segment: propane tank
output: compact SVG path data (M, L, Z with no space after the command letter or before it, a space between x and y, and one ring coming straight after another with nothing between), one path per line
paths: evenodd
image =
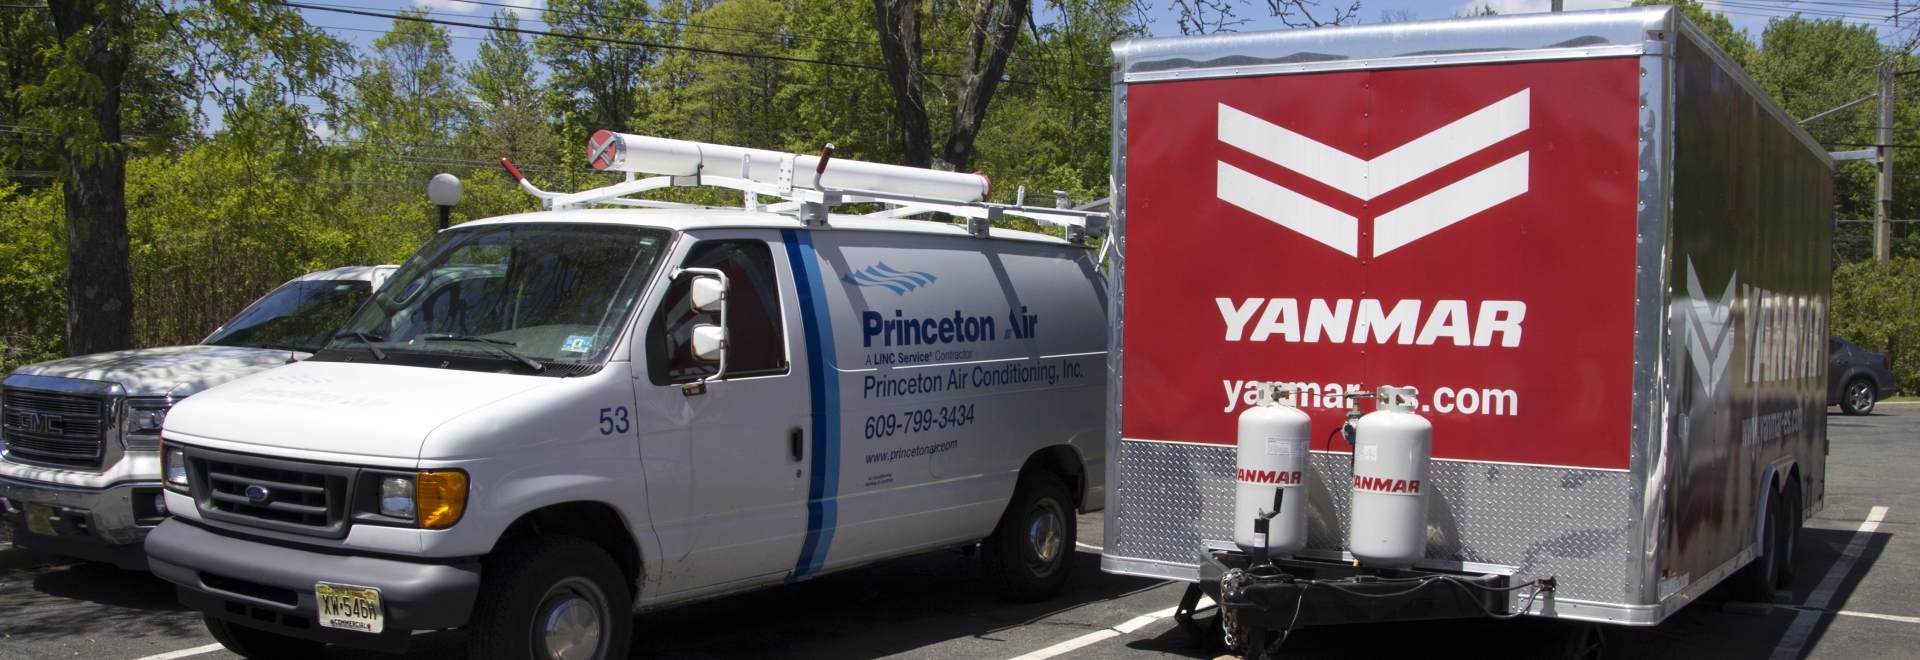
M1241 549L1256 557L1267 556L1290 557L1302 549L1307 541L1306 517L1307 499L1302 483L1307 464L1311 427L1310 416L1292 405L1292 389L1280 383L1269 383L1260 389L1257 404L1243 412L1238 419L1237 481L1234 520L1234 541Z
M1356 425L1348 546L1351 553L1361 564L1384 567L1407 567L1425 556L1432 424L1417 412L1416 388L1380 387L1377 392L1376 410L1362 417Z

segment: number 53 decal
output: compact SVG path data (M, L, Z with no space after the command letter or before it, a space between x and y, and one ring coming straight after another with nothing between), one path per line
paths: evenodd
M615 433L626 433L630 428L628 409L623 406L612 408L600 408L599 414L600 431L602 435L611 435Z

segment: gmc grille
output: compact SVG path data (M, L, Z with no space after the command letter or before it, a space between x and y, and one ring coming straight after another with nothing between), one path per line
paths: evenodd
M333 538L344 537L348 528L349 506L348 497L356 470L352 468L229 453L189 447L187 453L192 493L203 515L213 520L300 534Z
M109 401L105 397L74 395L4 387L0 392L0 441L8 458L19 462L73 468L100 469L105 453L105 443L111 424Z

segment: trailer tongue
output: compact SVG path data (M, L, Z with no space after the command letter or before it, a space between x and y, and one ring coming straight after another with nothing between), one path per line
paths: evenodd
M1222 603L1239 637L1325 623L1520 615L1651 626L1723 581L1750 595L1776 584L1799 523L1820 507L1824 488L1824 343L1830 294L1832 159L1701 31L1670 6L1289 31L1140 40L1116 43L1109 453L1116 462L1107 502L1103 570L1196 582ZM1247 470L1281 471L1268 456L1246 457L1248 417L1280 385L1310 428L1299 484L1248 484ZM1418 390L1396 393L1342 442L1347 402L1389 385ZM1288 499L1301 504L1296 549ZM1370 431L1377 414L1401 421Z

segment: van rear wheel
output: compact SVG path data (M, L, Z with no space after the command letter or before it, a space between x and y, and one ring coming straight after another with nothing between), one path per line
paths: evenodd
M1076 541L1076 524L1071 496L1066 486L1056 474L1034 470L1021 476L1013 498L992 535L981 542L982 561L990 589L999 596L1017 602L1037 602L1047 600L1063 588L1070 574Z
M632 603L624 576L604 550L584 540L567 536L544 536L521 542L484 567L481 591L470 628L468 657L481 660L603 660L627 657L632 629Z
M327 644L320 642L302 639L248 627L203 614L205 625L212 637L229 651L246 658L271 659L300 659L316 655Z

